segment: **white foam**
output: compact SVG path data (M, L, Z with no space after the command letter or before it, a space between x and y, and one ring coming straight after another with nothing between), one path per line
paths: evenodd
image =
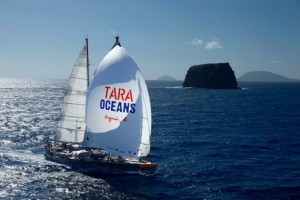
M172 87L164 87L167 89L182 89L184 87L180 86L176 86Z
M0 140L0 146L7 146L12 144L13 142L9 140Z

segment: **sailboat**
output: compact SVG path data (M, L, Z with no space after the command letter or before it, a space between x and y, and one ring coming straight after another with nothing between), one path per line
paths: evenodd
M55 138L46 140L44 154L46 159L57 162L66 164L89 171L116 173L142 173L146 171L153 172L157 169L157 164L151 161L150 150L151 122L152 124L150 100L148 90L144 79L138 66L125 49L121 45L118 37L116 37L116 41L112 48L103 59L97 68L90 85L89 84L89 78L88 38L86 38L86 43L78 57L70 76L61 111Z

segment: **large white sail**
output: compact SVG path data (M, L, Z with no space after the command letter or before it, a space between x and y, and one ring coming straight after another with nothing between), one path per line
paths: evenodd
M98 67L88 92L87 99L86 131L83 144L88 147L101 148L111 153L122 156L131 157L135 157L148 156L150 149L151 121L151 109L149 95L145 81L137 65L124 48L116 44L111 51L107 54Z
M79 143L83 141L85 128L86 128L85 119L86 97L88 85L88 41L86 38L86 43L73 67L73 69L69 78L67 88L61 110L60 117L60 121L59 121L56 134L55 139L59 141Z

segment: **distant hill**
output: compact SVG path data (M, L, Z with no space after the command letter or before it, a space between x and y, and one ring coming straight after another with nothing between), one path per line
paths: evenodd
M170 76L166 75L164 76L163 76L157 79L157 80L162 81L175 81L176 79Z
M258 82L299 82L300 80L295 79L291 79L278 74L272 73L273 72L261 71L253 71L251 72L246 73L237 79L239 80L237 81L241 81Z

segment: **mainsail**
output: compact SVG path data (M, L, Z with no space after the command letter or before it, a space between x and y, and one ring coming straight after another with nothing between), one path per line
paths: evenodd
M109 53L104 58L97 68L96 73L89 88L87 98L86 131L83 144L87 147L100 148L117 155L128 157L138 157L147 156L150 151L151 119L151 109L149 96L146 84L138 66L123 47L119 43L117 38L117 43Z
M56 140L66 142L70 142L79 143L83 141L85 128L86 128L85 119L86 98L87 90L89 82L88 69L89 66L88 61L88 39L86 39L86 43L79 55L74 66L68 81L67 88L62 105L60 116L60 120L58 124L57 131L55 137Z

